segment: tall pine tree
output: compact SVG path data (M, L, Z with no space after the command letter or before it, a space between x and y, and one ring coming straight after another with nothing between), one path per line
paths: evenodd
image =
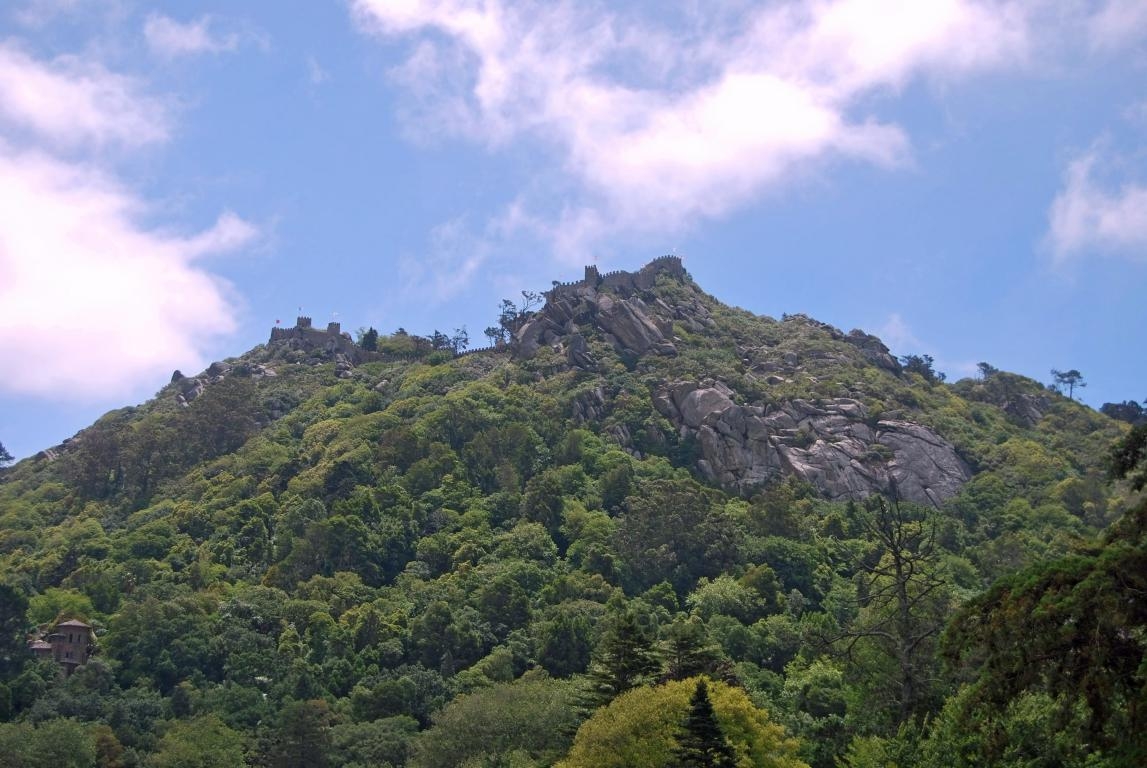
M678 740L676 768L736 768L736 759L733 749L725 737L716 718L705 680L701 677L690 700L689 712L683 724L683 731Z
M632 612L627 610L619 613L603 635L596 648L589 669L589 681L592 687L591 702L595 707L608 703L625 691L652 681L660 670L661 666L652 641L639 625Z
M665 630L665 637L661 650L664 666L662 680L682 680L704 674L714 678L736 677L731 664L724 658L720 647L711 641L704 624L698 617L694 616L687 619L679 617Z

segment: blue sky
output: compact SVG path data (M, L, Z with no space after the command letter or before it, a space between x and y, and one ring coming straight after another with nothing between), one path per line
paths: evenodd
M1147 8L1143 0L821 0L810 2L577 3L482 0L355 0L325 3L211 2L151 4L126 0L16 0L0 10L0 439L18 457L58 443L109 409L146 400L178 369L188 374L264 341L276 319L291 324L299 308L319 322L426 333L466 326L479 344L502 298L579 276L582 264L634 269L655 256L675 251L706 291L763 315L804 312L834 325L877 333L899 354L930 353L951 379L971 374L980 360L1048 382L1050 368L1082 370L1090 385L1081 393L1088 404L1147 398L1147 367L1138 337L1147 327Z

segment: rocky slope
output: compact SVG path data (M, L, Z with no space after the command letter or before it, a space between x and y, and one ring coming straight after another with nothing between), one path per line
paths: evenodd
M600 690L597 675L620 626L648 628L650 648L695 650L713 679L731 674L797 736L815 768L841 765L854 735L900 734L899 673L921 683L918 721L946 722L944 699L955 687L933 655L944 621L961 601L1026 564L1063 554L1119 516L1127 492L1104 482L1104 457L1125 426L1024 378L985 366L983 377L948 384L917 364L901 367L878 338L792 314L773 319L730 307L706 295L672 258L552 288L539 311L504 311L502 344L458 355L451 340L397 332L359 341L300 321L253 350L189 377L179 374L149 402L107 414L62 447L0 471L0 609L0 720L0 755L60 728L130 751L132 765L163 765L165 745L196 723L249 748L251 764L276 765L297 752L297 733L329 735L330 765L446 765L463 760L410 761L411 755L450 741L441 728L456 722L480 749L489 741L450 701L503 723L511 710L532 724L538 690ZM32 658L25 640L48 636L68 616L96 628L97 648L89 669L67 677ZM888 557L913 564L900 591L888 588ZM848 503L879 492L918 504ZM855 658L825 637L863 639ZM563 723L584 717L581 697L564 708ZM1048 733L1059 722L1022 720L1027 732Z
M657 411L668 418L682 439L698 441L701 451L694 468L707 480L731 492L748 494L789 475L808 482L832 500L859 499L875 493L895 494L909 501L937 506L956 495L972 473L953 445L929 428L907 419L888 419L871 414L863 402L846 396L811 401L797 397L745 404L728 382L710 380L706 383L675 381L659 388L652 397ZM511 348L518 359L531 359L545 346L566 359L569 366L593 372L601 367L586 339L598 334L617 353L635 360L648 356L676 357L681 340L674 327L703 336L717 327L700 291L677 292L669 302L654 289L659 279L691 286L679 260L669 256L652 262L637 273L619 272L602 277L589 267L582 282L559 285L547 293L545 306L516 327ZM824 332L830 340L853 348L842 353L830 349L810 350L804 355L821 366L856 362L899 376L901 367L879 339L855 329L850 335L802 316L797 319ZM797 352L774 353L766 345L735 350L750 375L762 376L765 384L782 384L803 370Z
M654 398L654 405L687 436L697 438L702 450L696 466L704 478L730 491L750 492L791 474L809 483L831 500L859 499L877 492L936 507L957 494L971 474L967 464L958 456L952 444L921 424L900 420L869 420L866 407L856 399L836 398L816 404L797 398L771 407L736 405L731 398L734 393L719 381L705 387L691 382L676 382Z
M483 376L509 363L530 371L535 380L566 375L575 384L564 416L609 438L634 456L671 452L685 460L695 475L724 490L747 497L789 476L809 483L827 500L858 500L877 493L937 507L958 495L982 457L971 456L965 426L937 416L921 395L933 388L906 372L879 338L855 329L848 333L803 315L787 315L780 321L731 309L699 290L677 257L661 257L635 272L601 273L589 266L582 281L554 284L539 311L522 313L508 321L509 343L466 357L468 369ZM377 351L358 350L347 334L307 327L274 331L267 345L188 377L177 371L155 404L132 412L135 418L173 406L184 409L223 381L255 381L266 394L252 420L264 427L284 417L321 382L327 365L335 380L364 383L381 399L396 396L391 380L432 354L451 356L449 350L434 350L427 339L403 334L382 339ZM953 390L993 407L992 417L1021 428L1034 428L1052 406L1052 399L1037 384L999 371L991 380L940 390L949 399ZM611 382L622 367L644 387L645 420L619 419L619 400L630 395ZM74 439L41 455L59 457L77 446Z

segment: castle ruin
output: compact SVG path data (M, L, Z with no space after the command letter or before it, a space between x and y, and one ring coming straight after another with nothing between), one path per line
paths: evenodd
M550 291L544 292L548 300L562 296L576 294L579 290L590 289L599 290L604 289L626 294L653 289L658 276L664 274L682 280L687 276L681 258L675 255L665 255L652 260L635 273L620 269L601 274L596 265L585 265L583 280L565 283L556 283Z
M342 331L340 323L331 321L324 331L313 327L312 318L305 316L299 316L294 327L287 328L277 327L272 328L269 343L283 343L308 352L321 351L332 355L341 354L357 363L367 361L372 353L368 352L355 343L350 334Z

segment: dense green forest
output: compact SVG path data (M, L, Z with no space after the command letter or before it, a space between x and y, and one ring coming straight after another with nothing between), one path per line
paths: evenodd
M633 276L593 277L503 306L486 350L462 355L460 336L362 333L354 351L301 337L277 341L173 382L144 405L111 412L62 446L0 471L0 767L12 766L742 766L1112 766L1136 764L1147 756L1147 508L1141 498L1144 433L1026 378L982 364L980 377L947 383L926 354L895 360L875 336L843 332L799 314L772 320L722 305L680 272L650 266ZM27 649L66 618L94 626L92 657L69 675Z

